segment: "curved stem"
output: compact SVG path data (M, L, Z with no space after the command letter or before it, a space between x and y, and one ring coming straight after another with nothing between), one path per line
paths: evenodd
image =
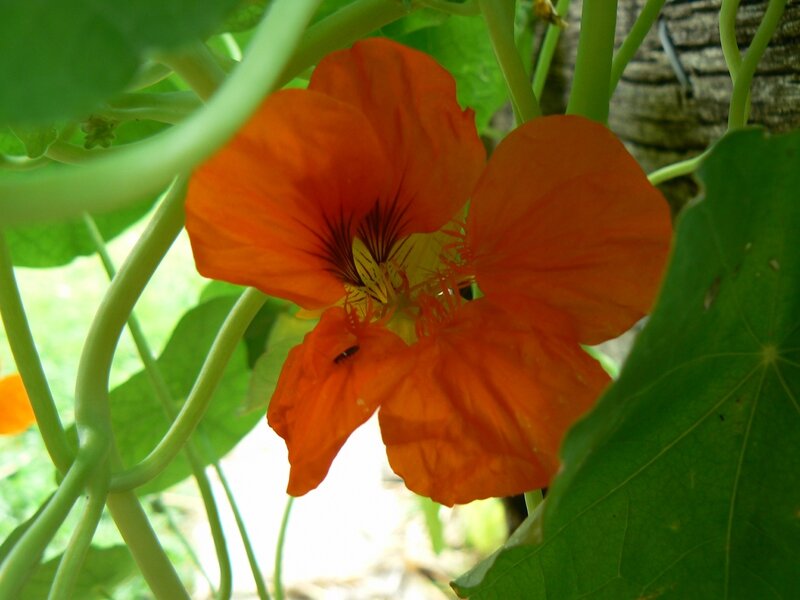
M220 573L220 581L216 597L222 599L230 598L232 590L232 577L231 564L217 504L200 454L192 440L189 439L184 450L190 465L204 505L217 556ZM155 393L166 415L170 420L174 419L176 413L169 388L148 345L143 332L135 316L132 312L128 320L128 327ZM84 221L97 252L109 277L113 280L115 274L115 267L111 258L107 251L104 240L93 218L85 213Z
M49 455L58 470L62 473L66 473L73 459L73 452L69 445L32 335L17 284L10 254L2 230L0 230L0 312L8 341L18 369L23 381L36 417L38 427Z
M609 95L612 95L626 67L641 45L657 18L666 0L647 0L630 31L615 55L612 62Z
M183 200L185 189L185 177L179 177L167 192L150 223L105 294L90 328L79 363L76 384L76 422L80 438L101 434L113 447L108 396L108 383L112 359L123 328L141 292L183 226ZM156 598L166 600L189 598L150 525L136 497L132 493L108 495L107 505L120 532ZM112 447L111 465L119 460Z
M121 152L124 146L113 146L106 148L100 148L89 150L76 145L61 141L57 141L50 145L46 152L45 156L53 161L64 164L75 165L86 165L91 162L112 156Z
M183 79L186 84L203 100L209 99L221 85L225 79L225 73L206 44L199 40L191 44L186 45L176 52L159 54L156 59L167 66Z
M783 14L786 4L786 0L770 0L763 18L750 45L741 61L738 73L734 78L733 92L729 109L728 130L742 127L746 124L749 110L749 89L758 64L776 29Z
M216 460L213 465L224 491L235 520L246 554L247 558L256 587L259 600L270 600L270 596L262 573L257 561L253 547L246 529L244 521L227 480L219 463Z
M480 14L481 10L477 0L467 0L464 2L458 3L445 0L416 0L416 4L420 6L429 8L449 14L463 16L470 16Z
M189 449L189 445L187 442L186 453L190 460L198 489L204 505L220 571L220 580L215 597L221 600L228 600L232 593L232 573L230 557L227 547L227 542L220 517L218 508L210 482L195 451Z
M95 112L104 116L122 121L138 119L143 119L172 124L179 123L203 105L195 93L188 92L173 92L156 94L148 93L133 93L119 95L111 100L102 108Z
M533 92L536 97L540 98L546 82L553 57L561 31L560 27L550 24L548 27L538 55L533 77ZM559 0L556 6L556 11L558 15L564 17L567 13L569 8L570 0Z
M712 150L710 148L699 155L661 168L654 171L647 177L652 185L658 185L672 179L693 173L698 169L702 162Z
M243 55L240 47L234 36L230 33L225 33L220 36L220 38L227 51L230 58L236 62L241 62Z
M172 72L169 68L162 64L157 62L145 62L139 69L131 83L125 89L126 92L132 92L152 86L170 76Z
M25 532L0 566L0 598L13 598L31 575L41 558L43 552L73 507L76 501L85 488L88 480L100 463L105 458L108 448L106 441L100 437L93 435L87 435L85 442L55 493L37 519Z
M9 170L24 171L37 169L51 163L50 159L45 156L41 156L37 158L33 159L26 156L17 156L0 154L0 169Z
M84 428L92 426L105 429L110 427L108 400L108 384L113 356L121 334L136 302L153 273L182 228L184 219L183 200L185 192L186 177L179 177L166 193L160 206L117 276L112 282L98 309L89 331L79 363L76 384L76 420L79 432Z
M193 387L184 405L169 429L157 446L137 465L112 477L111 489L116 490L132 489L142 485L156 476L168 465L184 445L204 415L213 394L222 376L224 369L250 323L267 298L263 293L250 287L242 295L224 322L212 346Z
M408 14L410 10L403 0L358 0L347 5L309 28L303 37L303 41L283 70L278 80L280 85L284 85L297 74L303 72L314 65L328 53L347 46L356 40Z
M291 511L295 498L290 496L287 501L282 519L277 542L276 549L274 576L274 584L275 600L284 600L284 593L282 579L283 555L287 530Z
M73 597L73 591L98 524L102 515L106 500L109 477L108 463L104 462L105 467L101 472L94 471L88 486L88 499L79 522L70 539L59 564L47 600L68 600ZM95 465L96 471L101 466Z
M204 108L177 125L140 143L120 147L118 153L104 157L81 169L64 168L58 165L44 167L32 173L9 173L0 180L0 223L4 225L30 221L49 221L79 216L84 212L108 211L125 206L165 187L176 174L187 170L208 157L232 135L249 117L267 93L275 89L278 79L320 0L273 0L265 18L256 30L244 59Z
M486 21L496 57L507 84L518 123L525 122L541 115L541 110L537 99L534 93L519 52L515 44L513 24L514 14L514 3L506 0L477 0Z
M582 26L580 33L574 77L567 110L567 114L578 114L602 123L607 122L610 96L611 67L615 35L617 0L584 0L581 19Z
M719 25L720 43L727 66L732 79L735 80L738 74L738 70L741 63L741 57L736 39L736 15L739 5L739 0L722 0L719 16Z

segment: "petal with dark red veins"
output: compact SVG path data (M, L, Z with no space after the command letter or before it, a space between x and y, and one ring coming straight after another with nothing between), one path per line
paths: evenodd
M288 299L310 310L329 306L344 296L343 280L346 276L352 241L359 223L385 193L389 167L380 144L368 120L352 106L325 95L305 90L285 90L270 96L235 138L194 174L188 190L186 227L189 233L198 270L205 276L257 287L265 293Z
M454 78L430 56L387 39L371 38L355 43L352 48L332 53L321 61L312 75L309 89L324 93L350 104L368 117L381 141L392 166L391 189L398 190L397 201L403 212L403 234L436 231L453 218L464 205L485 163L485 150L476 130L473 111L458 107Z

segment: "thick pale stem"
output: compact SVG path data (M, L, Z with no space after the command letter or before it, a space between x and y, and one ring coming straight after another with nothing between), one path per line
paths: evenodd
M203 501L217 556L220 573L220 581L216 596L221 600L229 598L232 591L232 575L230 559L216 501L200 454L192 440L189 439L184 450ZM169 388L148 345L143 332L135 316L132 312L127 322L129 329L155 393L166 415L170 420L174 419L176 413ZM84 218L87 229L95 244L96 250L110 279L114 278L116 274L115 267L111 258L107 251L104 240L92 217L87 214Z
M602 123L607 122L609 107L612 56L613 54L616 20L617 0L584 0L581 21L582 25L580 33L574 78L567 110L567 114L578 114Z
M1 229L0 232L0 312L9 344L32 405L39 430L52 461L61 473L65 473L72 461L73 453L68 444L62 422L59 415L31 333L14 273L11 257Z
M729 112L728 129L734 129L742 127L747 123L749 108L749 94L750 86L758 64L772 37L778 26L786 5L786 0L770 0L769 4L755 35L740 64L737 74L734 78L734 84Z
M170 68L184 80L195 92L201 99L206 100L211 97L225 80L225 73L217 62L209 48L203 43L199 41L182 47L178 52L160 54L157 59Z
M625 68L641 45L657 18L666 0L648 0L642 9L634 24L613 59L611 71L610 93L613 93L623 73Z
M76 385L76 423L81 444L95 434L104 437L112 447L111 462L113 467L119 460L113 445L108 397L108 384L112 359L122 331L140 294L183 226L183 200L185 189L185 178L179 178L168 191L146 230L111 284L98 309L89 331L79 363ZM149 586L159 600L187 598L187 594L147 520L137 499L133 494L117 494L108 496L107 503L118 529L127 543Z
M534 71L533 82L533 92L536 97L540 99L547 78L552 60L562 28L549 24L539 53ZM559 0L556 6L556 11L559 16L564 17L567 13L569 8L570 0Z
M108 464L105 460L102 464L95 465L88 488L88 499L78 524L71 537L60 562L53 581L49 595L47 600L68 600L73 597L73 592L105 505L109 475Z
M506 0L479 0L479 5L486 21L497 60L506 81L518 122L522 123L541 115L541 110L515 43L513 26L514 10L514 3Z

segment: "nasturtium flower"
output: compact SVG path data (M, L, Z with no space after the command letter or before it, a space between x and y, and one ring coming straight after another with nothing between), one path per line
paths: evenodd
M565 430L591 406L609 380L597 363L581 348L621 334L648 311L656 293L672 233L667 206L630 155L606 128L579 117L541 117L516 129L502 141L487 164L472 112L458 107L453 78L429 56L384 39L369 39L321 60L306 90L284 90L271 95L234 139L193 175L187 198L187 226L199 272L207 276L251 286L320 314L319 324L289 353L268 409L268 422L287 444L291 468L288 493L300 496L319 485L348 436L377 411L390 464L410 489L447 505L542 488L559 468L558 450ZM477 286L480 298L466 300Z
M20 376L15 373L0 378L0 435L13 435L23 432L35 423L35 417L27 393Z

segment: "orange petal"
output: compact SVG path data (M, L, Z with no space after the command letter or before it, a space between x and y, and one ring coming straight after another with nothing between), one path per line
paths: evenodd
M453 218L465 203L485 163L485 150L477 134L472 110L462 111L457 102L455 83L451 75L428 55L383 38L372 38L355 43L352 48L333 53L321 61L312 76L308 87L354 105L370 120L382 143L393 167L389 189L398 191L398 203L406 209L407 226L401 233L428 232L436 231Z
M309 310L332 305L345 294L335 256L351 252L351 240L360 220L384 193L389 166L374 132L366 118L349 105L325 95L305 90L284 90L269 97L254 116L227 146L196 172L191 181L186 204L186 222L199 272L205 276L256 287L268 294L291 300Z
M13 374L0 379L0 434L8 435L21 433L35 423L35 417L26 391L21 378L18 374Z
M303 343L292 350L286 360L268 410L268 420L271 427L286 441L291 469L287 492L294 496L302 495L319 485L327 473L334 458L351 433L369 418L383 401L393 393L397 378L402 376L403 358L408 349L399 337L378 325L361 325L353 332L348 326L347 315L343 308L335 307L325 312L316 328L306 336Z
M670 244L671 222L667 204L623 146L605 127L578 116L537 118L514 131L498 146L475 190L467 222L467 245L472 267L483 292L496 300L543 302L569 315L582 343L594 344L621 334L649 310L657 293Z
M448 506L487 497L513 495L545 486L558 468L558 449L566 429L590 407L608 381L607 375L572 339L560 337L559 332L533 332L481 298L459 309L452 322L429 338L423 338L415 345L417 358L412 371L403 380L395 395L381 406L378 416L391 467L403 478L410 489Z

